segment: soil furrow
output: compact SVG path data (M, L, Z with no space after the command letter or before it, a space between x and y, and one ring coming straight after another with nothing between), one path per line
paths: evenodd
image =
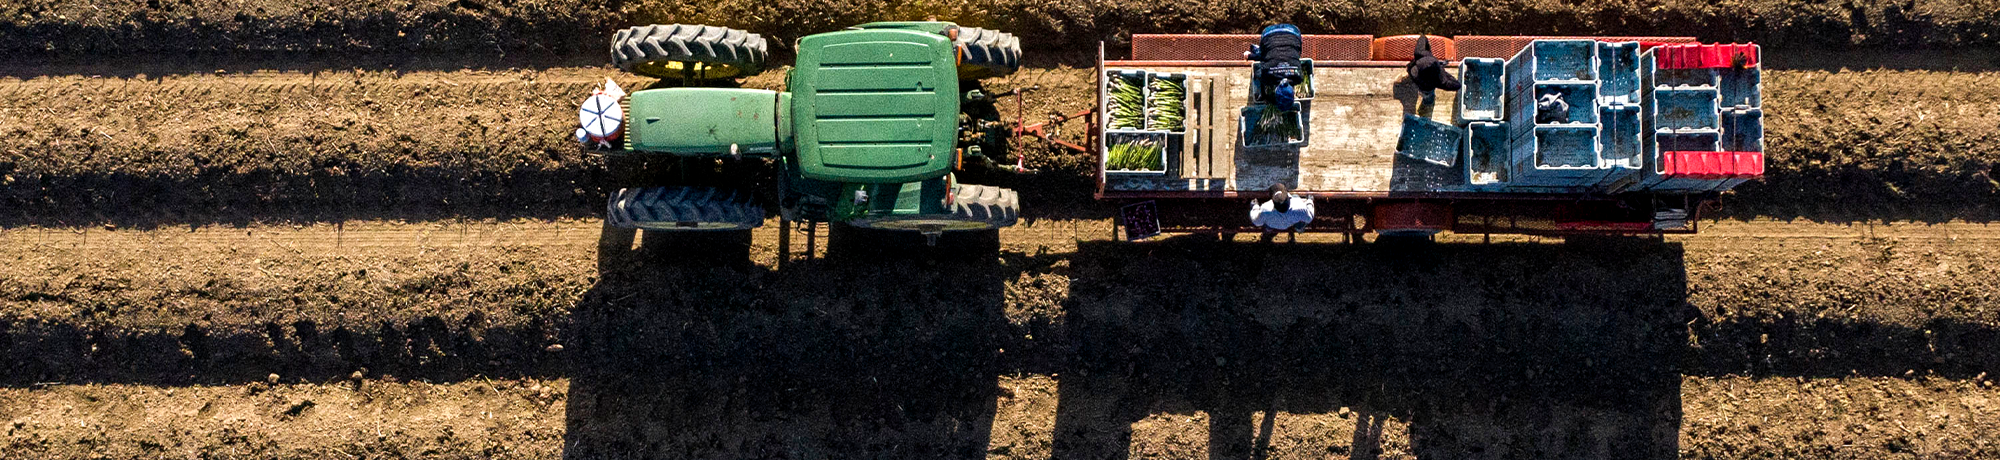
M185 224L482 218L578 218L598 216L605 192L602 160L571 142L576 101L609 76L631 89L645 82L598 67L538 71L268 73L127 78L55 77L0 83L0 170L0 206L18 210L0 217L0 226L120 225L144 227ZM1908 71L1769 71L1765 89L1770 102L1768 176L1729 197L1726 216L1832 221L1994 219L2000 215L2000 185L1992 177L2000 139L2000 97L1983 89L2000 85L2000 73ZM1043 172L1008 184L1023 191L1029 216L1106 217L1110 209L1089 199L1092 158L1028 141L1028 165ZM1031 69L991 84L994 89L1040 85L1023 114L1075 111L1090 89L1087 69ZM747 82L752 87L776 88L780 74L774 70ZM1070 122L1066 137L1080 137L1082 122Z

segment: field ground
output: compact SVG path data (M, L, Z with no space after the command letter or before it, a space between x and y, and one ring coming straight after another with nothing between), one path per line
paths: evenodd
M602 159L572 146L575 103L610 76L629 89L650 83L604 67L564 67L543 69L435 71L337 70L311 72L157 73L0 78L0 206L20 211L0 216L0 226L154 226L387 220L597 217L604 199ZM1834 222L2000 220L2000 91L2000 72L1905 70L1771 70L1767 75L1769 168L1766 180L1745 185L1731 197L1722 217L1796 219ZM1030 140L1024 150L1039 176L1007 184L1023 190L1031 217L1102 218L1110 214L1088 197L1094 158L1055 150ZM1026 112L1033 123L1049 112L1082 110L1094 83L1088 68L1034 68L988 84L992 90L1037 86L1022 110L1003 102L1004 113ZM778 88L783 74L775 69L744 83L751 88ZM1068 124L1063 138L1081 139L1082 123Z
M26 1L0 6L0 184L0 394L0 458L717 458L2000 458L2000 346L2000 226L2000 77L1990 0L1810 2L1386 2L1317 3L986 0L933 2L858 0L694 3L644 0ZM1020 33L1031 67L988 88L1041 87L1019 111L1033 120L1088 99L1094 53L1047 54L1142 32L1243 32L1274 15L1344 33L1660 33L1768 44L1769 176L1726 197L1727 208L1697 236L1642 239L1451 238L1436 246L1351 245L1318 235L1291 246L1182 237L1139 243L1112 242L1108 208L1087 196L1092 158L1035 146L1025 150L1040 175L1008 182L1025 196L1024 225L1002 231L998 257L958 257L849 234L893 249L829 243L778 271L774 224L741 241L604 231L602 159L572 146L574 104L607 77L630 89L650 84L602 65L600 34L624 20L717 20L786 38L861 21L923 13ZM745 87L777 89L780 68L746 80Z
M0 353L14 371L0 381L0 421L9 422L0 457L317 458L505 458L758 455L1037 458L1199 458L1210 452L1268 452L1272 458L1361 455L1502 458L1569 456L1621 458L1708 457L1922 458L1999 456L2000 407L1987 372L1999 368L2000 303L1991 292L2000 228L1978 223L1855 225L1765 221L1714 221L1701 235L1654 241L1575 241L1511 238L1483 245L1473 236L1419 249L1313 240L1298 245L1220 244L1182 238L1137 244L1111 242L1106 220L1042 220L1006 230L997 260L934 257L883 265L869 253L835 253L776 272L773 225L755 232L755 265L699 266L680 256L705 246L670 240L606 246L601 224L587 220L121 229L35 228L0 230Z

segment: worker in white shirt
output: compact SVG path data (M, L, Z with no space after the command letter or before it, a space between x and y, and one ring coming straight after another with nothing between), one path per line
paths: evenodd
M1272 197L1269 201L1259 202L1252 199L1250 215L1253 224L1264 230L1264 241L1268 241L1279 231L1288 232L1291 240L1295 240L1297 231L1303 230L1315 217L1314 203L1311 198L1291 194L1283 184L1272 186Z

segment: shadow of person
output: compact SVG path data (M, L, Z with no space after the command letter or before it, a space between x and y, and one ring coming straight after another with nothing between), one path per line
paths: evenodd
M598 281L577 305L567 334L574 356L564 442L564 458L969 458L985 456L998 388L997 341L1007 325L1001 312L1002 280L994 257L878 257L855 255L789 263L783 273L747 263L721 262L743 256L730 235L646 235L635 252L629 241L608 230Z
M1426 118L1435 119L1436 91L1427 96L1424 92L1419 89L1411 78L1406 75L1397 80L1392 87L1392 96L1402 104L1405 115L1415 115Z
M1073 264L1077 273L1070 287L1068 335L1075 348L1059 384L1053 456L1060 459L1119 459L1153 439L1133 439L1133 423L1154 414L1207 413L1210 458L1285 457L1269 452L1272 414L1359 413L1352 458L1381 456L1384 418L1408 422L1408 449L1420 458L1669 458L1676 457L1680 416L1678 361L1689 316L1682 251L1676 243L1632 242L1610 250L1569 245L1424 245L1416 248L1373 245L1177 245L1083 244Z

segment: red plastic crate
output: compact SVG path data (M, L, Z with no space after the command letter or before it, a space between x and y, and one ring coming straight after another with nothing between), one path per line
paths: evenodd
M1740 54L1745 57L1745 67L1755 67L1759 64L1760 50L1756 44L1684 44L1682 45L1666 45L1658 48L1658 67L1666 69L1684 69L1723 68L1730 67L1735 57Z
M1401 35L1374 39L1371 52L1372 60L1381 61L1408 61L1413 59L1418 35ZM1453 61L1460 59L1454 40L1443 36L1428 36L1428 41L1432 52L1432 56L1440 60Z
M1641 42L1643 48L1673 44L1695 43L1696 37L1655 37L1633 36L1591 37L1577 36L1482 36L1466 35L1452 37L1455 43L1458 57L1463 58L1477 57L1506 59L1511 58L1535 39L1590 39L1608 42L1623 42L1634 41Z
M1662 153L1662 165L1663 175L1668 177L1702 179L1709 180L1758 178L1764 174L1764 157L1762 152L1716 152L1694 151L1671 151Z

